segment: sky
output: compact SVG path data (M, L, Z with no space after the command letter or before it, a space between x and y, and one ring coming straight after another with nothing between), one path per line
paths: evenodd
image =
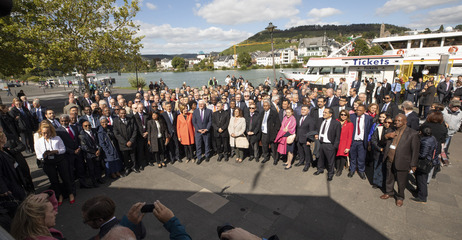
M442 25L446 26L455 26L462 23L462 0L352 0L346 1L320 0L139 0L140 10L135 18L136 23L140 25L139 35L144 35L142 54L172 54L208 52L215 51L219 52L250 37L266 28L271 21L280 30L302 25L321 24L387 23L421 30L426 28L437 29Z

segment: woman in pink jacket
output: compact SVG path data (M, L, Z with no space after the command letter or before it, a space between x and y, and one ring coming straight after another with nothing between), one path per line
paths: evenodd
M293 156L294 144L293 142L290 144L287 143L287 139L290 135L295 134L296 130L296 120L293 114L293 110L290 107L285 110L286 111L286 115L283 119L281 126L274 142L279 144L277 150L279 154L286 155L287 153L287 162L282 166L285 166L285 170L287 170L291 168Z

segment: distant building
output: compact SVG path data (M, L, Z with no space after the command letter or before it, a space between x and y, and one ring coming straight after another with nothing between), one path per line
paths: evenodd
M215 70L216 69L220 69L224 67L228 68L232 68L234 64L234 58L231 56L220 56L220 57L216 59L213 62Z
M316 56L326 56L330 53L329 52L328 40L326 36L322 36L324 37L320 37L306 38L300 39L298 49L298 57L303 59L303 57Z
M281 55L281 64L287 65L288 64L292 64L293 60L296 59L297 59L297 57L295 49L291 48L285 48L287 49L283 49Z
M172 60L170 59L165 58L161 60L160 63L161 68L166 69L168 69L173 68L172 64Z
M257 65L266 66L272 66L273 63L272 56L271 52L260 52L260 54L256 56L255 60ZM281 64L281 53L277 50L275 50L275 56L274 60L276 65Z

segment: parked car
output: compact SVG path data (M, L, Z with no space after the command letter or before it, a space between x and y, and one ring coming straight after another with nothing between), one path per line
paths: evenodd
M19 87L22 85L18 82L17 82L12 81L8 82L8 87Z

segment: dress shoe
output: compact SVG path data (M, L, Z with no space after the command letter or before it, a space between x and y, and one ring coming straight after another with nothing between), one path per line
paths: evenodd
M140 173L141 172L137 169L133 169L132 171L136 173Z
M335 175L337 176L341 176L342 174L342 170L338 170L340 171L337 171Z
M304 165L304 162L299 161L297 164L294 165L297 167Z
M366 176L364 172L359 172L358 175L359 175L361 179L366 180Z
M154 164L150 162L147 164L150 166L154 166Z
M287 166L289 164L287 163L283 163L282 166Z
M315 172L314 171L313 175L319 175L324 173L324 171L319 170Z
M287 168L287 166L283 169L288 170L293 166L288 166Z
M350 171L348 174L348 177L351 178L352 178L355 173L354 171Z
M266 158L261 162L264 163L265 163L269 161L269 157L268 159Z
M200 165L203 160L202 159L198 159L196 163L198 165Z
M226 155L225 157L225 161L228 162L229 160L229 155Z
M75 203L75 198L74 200L70 200L70 203L71 205Z
M119 177L114 173L113 173L110 175L111 179L116 179Z
M255 158L255 161L258 162L259 162L259 157Z
M377 189L379 187L377 185L373 184L372 187L373 189Z
M309 170L309 166L305 166L303 169L303 172L307 172Z
M386 200L384 199L389 199L391 196L392 195L384 194L380 196L380 198Z
M277 160L273 162L273 165L277 165L278 161Z
M86 183L80 183L80 188L83 189L88 189L93 187L91 186Z
M63 202L62 201L58 201L58 206L61 206Z
M206 157L206 162L209 162L210 160L210 158L208 157Z
M403 200L396 200L396 206L401 207L403 204Z
M235 156L235 152L234 151L232 152L230 157L233 158Z
M224 156L220 154L218 157L217 161L220 162L222 161L223 157Z
M254 156L250 156L248 160L248 161L252 161L254 158Z
M425 204L428 202L425 200L423 200L417 197L418 198L409 198L412 200L419 203Z
M144 167L140 167L139 171L140 169L140 171L144 171Z
M332 175L331 177L330 175L327 179L327 181L332 181L333 179Z
M181 159L176 160L180 163L183 163L183 160Z
M162 165L160 164L158 164L158 168L162 168Z
M102 178L98 178L100 179L97 179L97 182L100 184L104 184L105 182Z

